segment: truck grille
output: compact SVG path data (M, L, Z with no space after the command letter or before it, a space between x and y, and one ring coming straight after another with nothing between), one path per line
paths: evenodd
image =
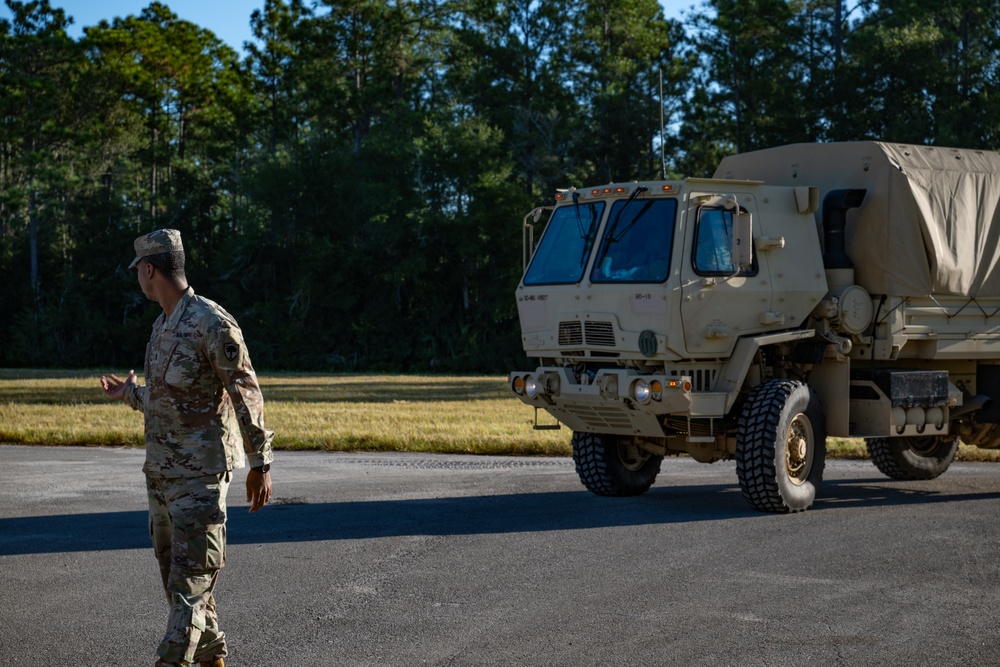
M583 344L583 330L581 321L566 321L559 324L558 344L561 346L578 346Z
M613 327L610 322L593 322L589 321L585 323L586 340L589 345L615 347L615 339Z
M671 374L678 376L687 375L691 377L694 391L712 391L717 373L717 369L713 368L702 368L700 369L676 370Z
M605 321L591 321L583 322L577 320L560 322L558 336L558 345L563 346L580 346L585 343L591 346L614 347L616 344L613 323Z

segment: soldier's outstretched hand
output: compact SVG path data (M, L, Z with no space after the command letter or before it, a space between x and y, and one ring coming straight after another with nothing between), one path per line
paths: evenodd
M113 373L108 376L101 376L100 380L102 389L108 397L120 400L124 398L125 387L137 384L137 376L134 370L130 370L126 379L122 380Z

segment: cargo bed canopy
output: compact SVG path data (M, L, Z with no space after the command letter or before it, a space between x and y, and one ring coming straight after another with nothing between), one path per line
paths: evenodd
M988 151L870 142L798 144L729 156L722 161L713 176L724 179L761 180L772 185L819 186L821 200L831 189L864 188L868 192L861 207L847 211L847 253L856 266L856 282L872 293L903 297L922 297L933 294L975 297L1000 297L1000 153Z

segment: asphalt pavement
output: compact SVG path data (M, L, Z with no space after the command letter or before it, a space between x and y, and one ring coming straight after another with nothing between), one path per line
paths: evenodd
M230 493L228 561L217 591L221 623L231 642L227 666L621 666L1000 665L1000 463L958 463L937 481L901 482L886 479L867 461L830 461L814 508L794 516L761 514L743 503L732 463L700 464L686 458L667 459L652 490L639 498L601 498L584 491L569 459L392 454L276 453L273 502L259 513L248 514L239 470ZM127 449L0 446L0 666L152 666L168 609L149 544L141 451Z

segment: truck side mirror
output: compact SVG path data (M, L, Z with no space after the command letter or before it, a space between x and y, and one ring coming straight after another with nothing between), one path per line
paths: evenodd
M534 225L538 224L541 220L544 213L554 211L553 207L537 207L530 212L523 218L522 237L523 254L522 271L525 271L529 262L533 256L536 249L534 229Z
M738 212L733 215L733 226L731 255L733 264L743 270L747 270L751 267L753 258L752 229L752 215L748 212Z

